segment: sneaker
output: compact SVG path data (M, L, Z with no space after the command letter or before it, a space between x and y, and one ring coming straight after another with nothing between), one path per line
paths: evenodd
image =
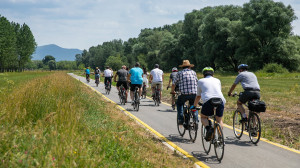
M240 123L247 122L247 117L245 118L243 118L239 121Z
M132 107L134 105L134 101L132 101L131 103Z
M213 131L214 131L212 127L211 127L207 129L205 140L208 141L210 141L212 137L213 133Z

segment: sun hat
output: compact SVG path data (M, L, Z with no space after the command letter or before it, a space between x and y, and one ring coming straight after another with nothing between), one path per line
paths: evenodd
M194 67L194 64L190 64L189 60L183 60L183 64L181 65L178 66L180 67Z

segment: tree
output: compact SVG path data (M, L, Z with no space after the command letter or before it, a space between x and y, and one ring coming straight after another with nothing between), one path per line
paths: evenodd
M17 40L15 32L13 27L8 20L0 15L0 71L2 72L6 69L10 68L14 68L17 66L16 64L18 57L17 59L16 44Z
M19 70L23 68L25 64L31 60L31 56L35 50L35 49L37 45L35 41L34 37L29 27L24 23L21 27L19 24L15 23L13 23L17 37L17 46L18 62Z
M261 69L264 64L271 63L276 59L276 63L280 64L282 63L278 61L289 60L289 54L281 51L283 50L282 46L286 44L292 29L291 22L296 19L294 12L291 6L286 6L281 2L275 2L271 0L251 0L250 2L243 5L243 14L242 18L243 30L240 41L242 46L239 50L239 55L244 55L244 62L246 62L254 69Z
M50 71L53 70L57 69L56 68L56 64L55 60L50 60L48 63L48 64Z
M124 63L123 63L121 58L120 55L116 55L118 56L112 56L108 57L108 59L106 61L105 66L109 66L110 67L114 70L117 70L121 68Z
M56 61L55 60L55 58L53 56L49 55L45 56L42 60L43 64L48 65L48 62L52 60Z

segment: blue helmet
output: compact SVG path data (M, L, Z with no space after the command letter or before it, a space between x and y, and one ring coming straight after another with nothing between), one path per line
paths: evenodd
M238 66L238 70L242 69L246 69L247 70L248 69L248 65L246 64L241 64Z

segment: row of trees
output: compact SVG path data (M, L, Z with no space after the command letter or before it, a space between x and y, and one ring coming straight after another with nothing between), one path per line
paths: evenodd
M10 22L4 17L0 15L0 72L16 70L18 69L19 71L23 69L25 64L31 60L31 56L35 50L37 43L36 45L35 39L29 27L29 26L24 23L23 25L17 24L19 23Z
M291 24L293 20L297 19L291 6L286 6L280 2L275 2L271 0L251 0L242 6L224 6L208 7L185 14L184 20L174 24L151 29L143 29L137 38L131 38L127 41L117 40L113 40L109 42L105 42L101 45L91 47L89 50L84 50L82 54L76 55L76 60L77 66L81 64L94 68L97 66L103 69L105 65L109 65L114 69L118 69L122 64L133 65L137 60L145 67L149 69L153 68L154 64L159 63L164 70L168 70L181 64L183 59L189 59L192 63L196 64L196 70L200 70L206 66L210 66L218 70L229 71L236 70L239 63L245 63L249 64L252 70L257 70L262 68L265 64L272 63L280 64L284 67L291 71L299 70L300 56L300 38L291 34L292 28Z

